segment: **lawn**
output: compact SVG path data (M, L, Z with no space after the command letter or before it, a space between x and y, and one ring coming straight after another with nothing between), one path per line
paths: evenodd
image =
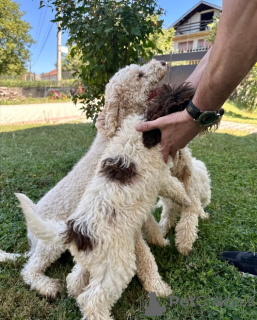
M239 299L255 299L256 303L257 278L244 277L233 267L221 262L218 258L218 253L225 250L257 251L257 194L256 189L257 167L256 155L257 151L257 135L237 135L228 131L208 134L201 138L197 138L189 144L194 156L205 162L212 179L212 200L207 210L210 214L210 220L199 222L199 236L190 255L185 257L178 253L174 245L174 229L168 234L172 245L166 248L151 247L163 278L171 285L173 292L179 299L206 296L206 306L184 306L177 304L171 307L169 303L169 298L159 299L160 304L166 307L166 312L160 317L152 317L152 319L192 320L196 319L207 320L247 320L257 319L257 308L241 304ZM95 136L95 130L88 124L74 124L10 126L2 127L1 140L1 179L0 248L12 252L25 252L28 248L25 225L22 213L18 207L14 192L23 192L36 202L64 176L89 147ZM23 282L19 273L26 259L22 258L15 262L0 264L0 320L80 320L80 313L73 299L68 298L65 288L65 278L72 266L72 257L66 252L46 273L52 277L61 278L63 289L57 300L47 300L28 288ZM145 293L136 275L113 309L114 319L121 320L130 319L136 320L149 318L140 316L139 304L136 300ZM225 301L226 297L233 301L233 306L217 306L217 300L221 299ZM159 220L160 213L157 209L155 218ZM199 301L204 304L204 297Z
M257 125L257 110L253 111L254 112L249 112L244 109L240 108L239 105L238 105L231 101L227 101L224 105L223 108L225 109L225 113L223 117L223 120L228 121L230 121L242 123L246 123L250 124Z

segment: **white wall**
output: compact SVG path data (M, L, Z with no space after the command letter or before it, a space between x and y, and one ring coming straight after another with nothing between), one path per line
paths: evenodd
M201 14L211 12L213 11L214 13L214 17L217 16L219 16L220 12L219 10L215 9L209 9L211 10L207 10L200 12L198 12L195 14L188 20L179 27L184 26L191 23L196 23L201 21ZM188 32L186 33L193 33L197 31L195 30L193 30Z

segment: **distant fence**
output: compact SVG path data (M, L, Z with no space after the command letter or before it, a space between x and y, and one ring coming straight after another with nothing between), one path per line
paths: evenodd
M17 93L19 95L17 96L22 96L36 98L41 98L49 96L52 90L54 90L60 93L67 94L65 95L70 95L71 93L70 94L71 87L56 87L50 86L52 87L27 87L29 88L23 87L14 87L8 88L12 91Z
M38 75L34 73L25 73L27 74L19 75L0 75L0 80L20 80L25 82L28 81L50 81L57 82L57 75L48 75L44 74ZM65 80L74 79L73 72L69 71L62 71L62 80Z
M189 75L193 72L199 62L203 57L206 54L207 50L200 50L202 51L197 51L178 53L173 53L164 55L160 55L154 56L155 59L160 61L163 60L167 63L168 67L168 73L164 80L172 84L178 85L185 81ZM177 63L181 63L181 65L173 65ZM183 65L183 62L186 62L186 65Z

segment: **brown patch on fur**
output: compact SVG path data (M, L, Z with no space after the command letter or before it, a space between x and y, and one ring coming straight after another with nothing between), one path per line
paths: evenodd
M134 163L130 161L125 161L128 159L124 159L126 158L119 156L121 157L109 158L108 158L102 161L101 167L101 171L100 172L110 180L113 181L117 181L123 184L128 184L132 183L134 179L138 174L136 170L136 167Z
M174 87L169 84L163 84L161 88L158 90L158 94L149 102L149 106L145 114L145 121L152 121L169 114L184 110L192 99L194 95L194 90L188 83L184 83L177 87ZM143 143L145 147L150 148L161 142L161 132L158 128L150 131L143 133Z
M68 244L73 241L74 241L79 251L87 251L87 250L91 251L93 247L92 241L91 241L90 237L86 235L82 235L79 231L74 229L74 225L75 221L73 220L69 220L67 223L67 229L64 233L64 237L65 241L64 244Z

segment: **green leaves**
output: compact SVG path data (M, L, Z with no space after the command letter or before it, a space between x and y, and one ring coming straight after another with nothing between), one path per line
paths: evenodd
M257 111L257 66L255 65L235 90L232 95L232 98L238 103L245 109L249 111Z
M28 23L22 20L24 13L19 11L19 4L13 1L9 0L5 0L0 2L0 69L0 75L6 74L11 75L23 74L26 70L25 66L30 54L28 49L32 43L34 43L28 32L31 27Z
M155 0L144 0L140 1L122 0L117 1L111 0L95 0L91 1L87 0L76 1L64 0L48 0L48 3L56 8L56 16L55 20L61 19L62 28L69 30L69 45L76 45L76 50L81 53L81 71L78 76L86 86L87 90L83 97L83 101L85 105L84 109L88 117L95 119L97 114L104 104L104 91L106 83L115 72L126 65L139 62L139 58L147 59L152 57L154 53L159 52L158 44L155 40L158 36L162 34L162 20L158 21L157 15L162 13L162 9L158 7ZM61 8L62 16L58 18L58 8ZM152 39L152 34L156 34L156 38Z

